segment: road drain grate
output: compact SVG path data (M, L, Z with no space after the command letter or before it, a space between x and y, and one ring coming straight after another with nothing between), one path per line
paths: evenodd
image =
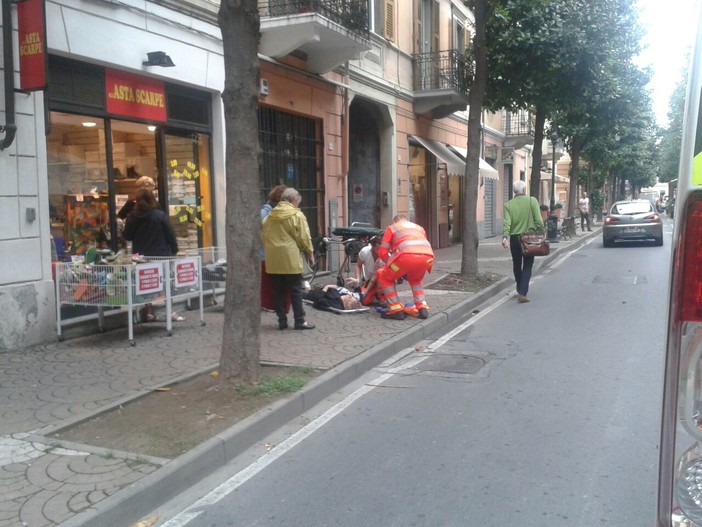
M478 357L467 355L447 354L431 356L413 368L422 372L435 372L461 374L475 374L486 365L486 361Z

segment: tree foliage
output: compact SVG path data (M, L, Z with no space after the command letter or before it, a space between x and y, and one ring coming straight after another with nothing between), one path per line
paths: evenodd
M673 92L669 101L668 115L668 126L661 133L661 137L659 145L659 180L663 182L667 182L677 178L681 147L682 135L682 127L684 116L684 108L686 93L686 83L687 73L685 71Z
M573 21L578 3L571 0L496 0L497 6L487 25L488 79L486 95L486 107L492 110L506 109L510 111L525 109L535 113L534 147L532 164L530 193L538 199L540 188L541 147L544 135L544 124L557 110L566 104L572 93L572 80L577 77L577 53L581 43L579 37L581 30Z
M498 5L487 26L488 72L486 106L494 111L503 108L511 111L526 109L535 113L534 145L531 178L531 194L538 198L540 184L541 148L546 122L566 142L574 162L571 172L571 200L575 200L579 177L580 152L596 166L600 164L617 171L617 176L637 183L650 180L655 169L655 132L650 101L646 93L647 74L635 67L633 61L638 53L641 33L633 0L496 0Z

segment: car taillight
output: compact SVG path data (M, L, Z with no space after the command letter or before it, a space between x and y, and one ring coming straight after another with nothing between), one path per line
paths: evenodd
M654 213L644 218L646 220L656 221L659 219L659 215Z
M681 218L685 226L683 230L684 236L680 241L679 252L679 260L682 264L680 291L681 291L680 320L688 322L702 322L702 194L697 193L691 197L685 212L685 217Z
M607 216L605 219L605 223L607 224L621 221L620 219L615 217Z

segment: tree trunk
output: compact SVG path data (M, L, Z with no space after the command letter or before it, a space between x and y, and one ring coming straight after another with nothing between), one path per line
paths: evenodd
M573 217L576 210L579 198L578 191L580 172L579 161L581 149L581 139L577 136L572 139L570 156L571 157L570 183L568 205L568 214Z
M468 278L472 278L478 275L478 251L479 237L477 225L477 202L479 177L479 168L481 133L481 115L487 80L487 62L485 32L488 13L488 0L476 0L474 8L475 24L475 33L473 42L475 65L475 75L469 94L469 106L467 152L465 179L465 213L462 219L462 230L463 234L461 276Z
M530 184L530 195L540 201L541 176L542 146L544 135L544 128L546 116L546 112L543 108L537 107L535 115L534 144L534 148L532 154L532 168Z
M256 382L260 374L260 293L261 203L259 175L258 96L260 74L258 52L260 22L256 0L222 0L220 4L219 23L222 35L225 72L225 84L222 97L225 117L226 145L226 220L227 276L224 309L224 325L219 369L222 379Z

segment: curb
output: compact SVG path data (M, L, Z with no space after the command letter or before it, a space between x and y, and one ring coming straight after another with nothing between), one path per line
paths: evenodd
M290 398L281 400L243 420L227 430L204 442L114 495L99 502L94 509L87 509L60 525L63 527L103 527L107 525L129 525L152 513L158 507L204 479L276 430L298 417L337 391L401 351L441 331L449 331L470 317L479 306L512 286L513 278L504 278L495 284L431 317L416 324L406 331L351 358L323 373ZM558 250L543 258L537 272L546 267L562 253L566 253L583 245L592 235L588 235L568 245L565 251Z

